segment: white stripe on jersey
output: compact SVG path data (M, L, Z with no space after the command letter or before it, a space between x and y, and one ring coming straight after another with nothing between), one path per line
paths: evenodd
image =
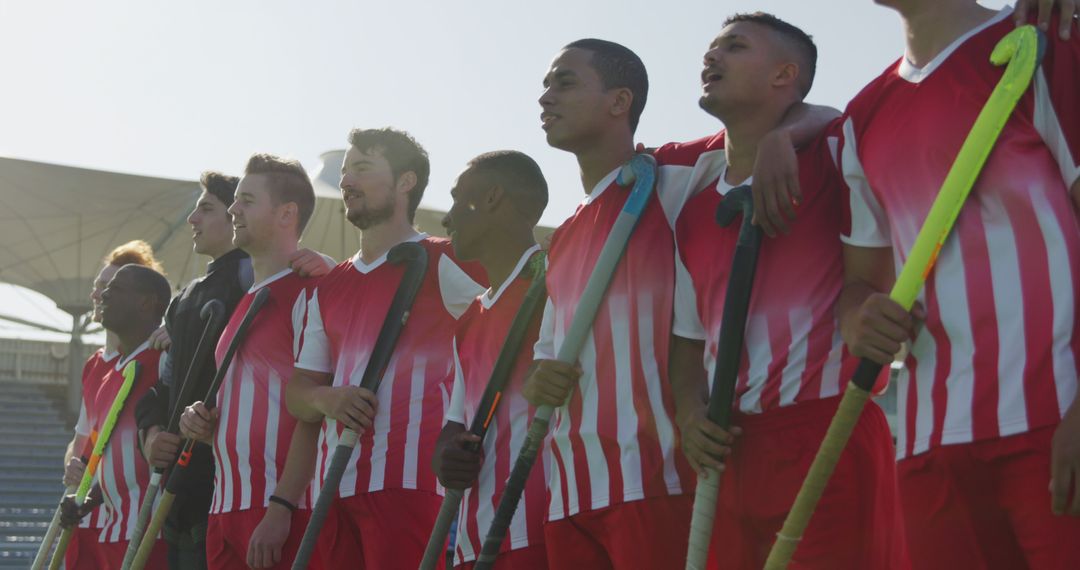
M1024 299L1019 271L1020 263L1016 248L1016 239L1011 223L1001 223L994 220L1009 220L1009 214L996 195L989 192L982 196L980 213L983 219L987 249L989 253L990 269L997 328L998 356L998 378L1023 378L1026 361L1017 357L1007 346L1025 346L1025 327L1016 325L1024 322ZM998 382L997 411L1000 435L1005 436L1027 431L1028 425L1026 414L1024 386L1023 382ZM1021 413L1018 422L1016 416L1018 409Z
M422 416L423 401L427 361L425 356L417 355L413 360L412 375L410 381L410 395L408 416L409 420L406 431L404 467L402 485L404 489L417 489L417 463L419 452L420 424Z
M128 511L123 521L115 521L114 534L118 536L117 540L130 540L134 530L134 523L137 519L141 499L143 494L136 471L136 464L135 441L134 437L124 437L125 434L120 434L122 438L120 442L123 460L124 472L124 479L127 484L127 501Z
M237 469L240 485L240 505L239 510L251 509L251 487L247 482L251 480L252 470L249 458L251 454L251 426L254 420L253 413L254 397L254 372L251 366L245 363L241 374L235 439L234 444L237 457Z
M1073 283L1067 271L1055 271L1051 268L1049 278L1053 311L1052 335L1054 346L1053 352L1054 356L1053 366L1059 413L1063 416L1076 397L1078 365L1068 347L1069 341L1073 334L1077 313L1072 289ZM1053 211L1044 194L1036 191L1030 193L1034 212L1047 249L1048 259L1067 259L1069 253L1064 246L1065 237Z
M645 382L648 400L656 426L658 442L662 449L676 449L675 428L663 406L663 397L659 383ZM642 355L650 355L654 349L653 316L652 311L643 311L638 315L639 323L639 350ZM664 479L667 490L673 494L680 494L682 490L673 455L664 457ZM657 367L656 359L645 357L640 359L645 378L661 378L660 372ZM651 292L643 291L638 293L637 302L639 307L650 307L653 303Z
M370 454L371 474L368 490L375 491L383 488L386 471L386 453L388 449L388 434L390 427L390 413L377 413L372 426L373 432L373 440L372 449ZM396 368L398 360L393 358L388 366L380 384L377 394L377 401L389 403L393 401L392 396L394 385L396 381ZM351 470L356 472L356 462L350 462Z
M793 404L802 386L802 376L807 364L808 341L812 326L813 316L809 308L797 308L789 311L788 322L792 342L789 347L787 361L781 374L780 393L780 405L785 406Z
M970 356L974 352L973 339L967 330L970 326L969 302L966 287L951 287L947 285L965 283L965 269L960 239L950 239L945 242L931 277L934 281L943 327L947 333L951 346L949 379L946 383L947 389L945 416L940 441L944 444L970 441L972 436L971 413L974 391L972 363ZM936 355L928 356L928 360L936 361ZM897 267L897 276L901 270ZM933 405L926 409L933 410Z
M844 121L843 132L845 143L841 155L843 176L849 189L849 206L851 223L850 236L841 235L841 240L848 245L873 248L884 247L891 247L889 222L882 207L870 187L857 152L857 147L853 121L850 117Z
M1050 90L1041 65L1036 71L1035 80L1035 100L1033 116L1033 125L1049 149L1059 167L1066 187L1070 187L1080 176L1080 157L1073 157L1050 98Z
M610 480L605 457L598 436L599 397L596 382L590 382L583 386L579 385L582 403L582 411L578 436L582 440L589 476L591 497L588 498L591 508L596 509L610 505ZM584 372L582 378L597 378L597 362L594 333L590 330L579 359ZM564 437L569 441L569 436L565 435L570 431L571 423L567 422ZM573 512L577 512L577 503L572 503ZM568 405L561 408L564 413L568 411ZM576 486L578 482L574 481L572 485Z
M227 435L228 429L220 425L215 440L215 455L221 466L220 472L227 477L234 472L227 452L228 446ZM217 506L213 511L218 512L233 505L233 483L229 481L222 481L220 488L216 490ZM217 408L226 410L231 404L231 390L219 390L218 394L220 399ZM236 366L232 364L228 372L229 376L223 386L230 382L234 381Z
M831 338L832 348L822 369L822 380L820 386L819 394L822 399L833 396L838 395L842 388L844 379L840 378L842 371L842 361L844 348L844 344L840 334L839 327L835 327Z
M917 454L929 450L930 436L933 429L933 408L932 391L935 375L935 365L933 357L918 360L916 370L916 390L917 398L913 450ZM925 328L916 336L911 352L915 354L936 355L937 343L933 336ZM906 424L906 415L900 417L899 413L906 413L907 393L910 376L908 369L904 367L901 371L898 385L901 389L898 393L898 418L905 418L899 425ZM903 458L907 443L907 431L900 430L902 438L898 437L897 454ZM919 301L925 303L925 293ZM900 445L900 439L903 439L904 445Z
M278 477L276 461L278 427L280 418L281 398L280 389L284 384L282 378L273 368L269 368L267 384L267 414L264 447L264 456L265 460L264 469L265 476L264 495L262 504L268 504L270 496L274 493ZM299 334L293 337L298 338Z
M767 320L764 315L750 315L747 320L745 339L746 350L748 354L748 376L752 378L766 378L768 374L768 366L772 361L772 348L770 342L770 333ZM761 413L763 409L761 400L765 382L748 382L748 389L739 399L739 409L745 413ZM713 360L710 370L710 384L715 373L716 356Z
M638 418L634 400L635 391L629 366L632 355L617 355L614 362L616 409L620 411L616 416L618 440L620 451L620 462L623 479L623 493L625 501L643 498L641 456L637 444ZM607 301L610 318L610 325L613 347L631 347L632 343L629 335L631 328L629 317L631 310L626 294L614 293L608 296ZM603 460L603 453L598 453L599 458Z

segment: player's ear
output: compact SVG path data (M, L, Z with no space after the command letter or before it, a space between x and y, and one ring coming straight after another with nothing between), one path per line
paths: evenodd
M633 101L633 92L628 88L618 88L614 90L610 111L612 116L620 116L625 114L629 114Z
M399 176L396 183L396 190L402 194L407 194L417 185L417 177L415 172L411 171L406 171Z
M298 205L294 202L285 202L278 206L278 222L283 227L288 227L294 224L298 223Z
M502 185L494 184L487 191L483 203L486 210L492 211L505 199L505 192L501 186Z
M795 84L798 80L800 72L799 67L795 62L788 62L781 65L776 69L773 80L774 87L782 87Z

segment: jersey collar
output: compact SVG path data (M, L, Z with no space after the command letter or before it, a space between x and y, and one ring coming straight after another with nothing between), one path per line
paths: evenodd
M292 273L294 271L290 268L286 268L268 277L259 283L253 285L248 292L253 294L262 288Z
M131 361L137 357L140 353L149 348L150 344L149 338L145 341L129 354L120 359L115 366L115 370L118 372L122 372L125 366Z
M587 194L582 203L582 205L588 205L596 201L603 192L614 183L621 168L621 166L616 168L608 174L596 184L591 192Z
M520 275L530 258L542 248L538 244L532 246L524 252L512 272L500 286L498 290L494 291L490 288L481 295L479 299L484 309L490 309L499 299L504 292L515 279Z
M1006 6L990 19L970 30L955 40L947 47L922 68L914 66L910 61L907 52L902 59L897 72L902 79L912 83L919 83L928 77L947 60L950 55L973 36L998 23L1007 17L1012 13L1012 7Z
M362 262L361 251L358 251L351 260L354 268L362 274L367 274L373 271L383 264L386 260L389 250L374 261L369 264ZM399 243L418 242L429 237L429 233L421 232Z

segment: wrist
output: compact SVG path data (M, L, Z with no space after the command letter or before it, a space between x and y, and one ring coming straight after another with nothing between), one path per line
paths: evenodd
M298 510L298 506L290 500L277 495L271 495L269 498L268 512L273 511L290 514Z

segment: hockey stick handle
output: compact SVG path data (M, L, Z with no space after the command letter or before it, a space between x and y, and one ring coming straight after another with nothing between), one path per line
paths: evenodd
M294 570L307 568L316 548L318 536L336 496L343 475L351 459L353 451L358 441L358 435L352 429L345 429L336 447L325 477L303 537L292 566Z
M727 192L717 210L717 222L723 226L729 226L740 212L741 218L738 240L732 257L718 340L716 361L713 372L712 386L706 415L708 420L725 430L729 429L735 395L735 390L742 361L746 327L762 237L762 229L752 223L753 213L752 189L748 186L741 186ZM687 549L686 569L705 569L708 557L722 472L710 469L707 478L698 478Z
M148 561L153 550L157 536L162 529L177 495L167 490L162 493L158 507L155 511L139 543L138 548L132 562L131 568L135 570L142 570Z
M132 566L151 518L154 511L154 501L160 488L161 481L164 469L155 468L151 475L138 512L138 516L121 566L121 570L129 570Z
M446 489L444 498L432 529L420 566L420 570L430 570L436 568L439 560L443 557L446 550L446 539L453 522L458 516L464 495L464 489Z
M572 320L556 356L556 360L569 364L576 363L591 331L593 323L630 238L653 193L656 180L656 160L649 155L639 154L633 156L629 163L619 173L619 184L633 182L633 188L609 233L579 300ZM554 409L551 405L538 406L499 503L475 566L476 570L490 569L522 496L528 477L547 432Z
M474 568L479 570L492 567L499 553L509 525L515 514L523 490L549 429L549 420L541 418L539 409L531 423L524 442L504 490L503 496L496 509L491 526L485 539ZM549 411L547 415L549 419L553 409L549 406L541 406ZM512 500L507 500L514 489L517 497Z
M919 232L890 294L890 298L909 311L935 264L939 253L1001 132L1019 100L1030 84L1043 55L1045 38L1031 25L1016 28L999 41L989 57L995 65L1007 64L1004 73L977 117L942 185ZM875 370L862 361L856 374L859 385L854 381L849 384L795 502L766 561L765 569L776 570L787 568L833 470L869 397L873 381L869 373Z
M804 482L768 556L765 566L766 570L776 570L785 569L790 562L829 480L870 396L870 392L859 388L852 382L847 387L815 458L811 465Z
M48 561L49 552L59 533L60 528L61 508L59 503L53 516L32 563L31 570L41 570ZM78 459L86 466L95 446L98 435L96 431L91 431L85 442ZM61 503L66 496L76 492L78 486L68 485L61 497Z

